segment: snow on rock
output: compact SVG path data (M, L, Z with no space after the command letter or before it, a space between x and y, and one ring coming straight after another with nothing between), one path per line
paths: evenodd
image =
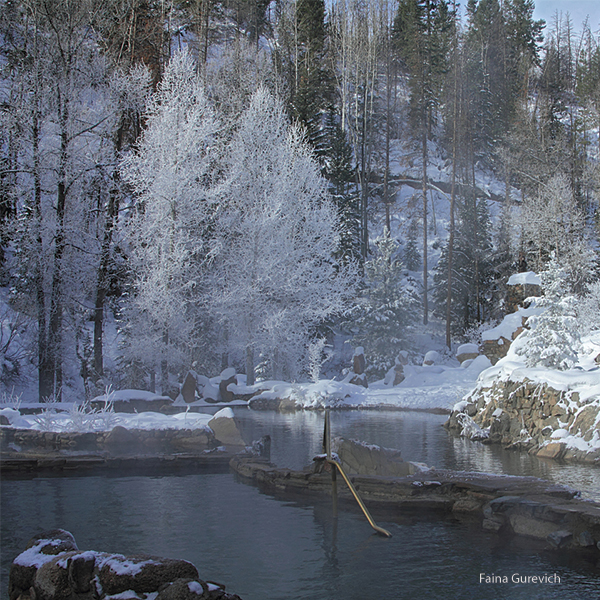
M220 410L216 413L215 413L213 417L214 419L219 418L223 418L232 419L234 418L234 414L232 409L228 407L227 407Z
M433 350L430 350L425 354L423 362L423 365L433 365L437 364L440 360L440 355L437 351Z
M226 380L236 376L236 372L234 367L230 367L223 370L220 375L221 380Z
M457 356L468 354L479 354L479 349L477 344L471 343L467 343L459 346L456 352Z
M225 592L225 586L201 580L197 569L193 564L185 560L138 555L130 556L94 551L79 551L72 535L65 530L54 530L37 535L28 542L27 549L14 560L10 568L9 589L11 598L66 598L93 597L99 600L130 600L143 598L150 600L158 598L175 599L195 597L207 598L207 592L212 600L239 600L239 596Z
M473 409L475 424L488 431L490 441L519 447L535 452L538 456L588 462L600 461L600 369L595 361L599 348L600 334L595 332L582 340L577 363L573 368L562 371L545 367L526 367L524 360L518 353L520 335L509 349L508 354L495 365L481 372L474 390L464 397L463 401L457 404L448 423L448 428L460 430L464 426L459 415Z
M541 286L541 280L539 276L534 272L530 271L511 275L507 283L509 286L518 285L536 285Z
M516 312L506 315L499 325L482 333L482 341L500 340L502 338L511 341L513 338L513 334L523 327L523 322L532 315L536 315L541 313L543 309L534 307L536 306L531 304L527 309L520 307Z

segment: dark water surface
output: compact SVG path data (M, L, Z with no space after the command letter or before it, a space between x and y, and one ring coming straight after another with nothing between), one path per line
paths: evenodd
M359 512L344 509L334 521L329 500L276 499L238 480L231 474L193 474L165 477L131 476L42 477L1 481L1 561L0 598L7 598L8 567L30 537L41 530L60 527L72 531L80 548L128 554L140 552L189 560L198 567L201 577L222 582L245 600L295 600L484 599L551 599L586 600L600 598L600 565L581 557L569 559L531 547L504 542L474 526L453 521L396 519L382 513L373 516L394 535L390 540L375 536ZM416 413L353 412L332 414L333 432L401 449L406 459L429 463L439 468L462 468L497 472L525 467L546 470L539 474L554 479L561 472L555 464L543 467L516 453L488 453L489 449L450 438L440 426L445 417ZM238 412L246 439L255 439L266 432L273 436L272 460L286 466L301 466L321 449L322 416L315 413L286 414ZM480 583L481 574L507 576L558 575L560 584ZM589 467L573 478L582 478L598 493L598 477Z

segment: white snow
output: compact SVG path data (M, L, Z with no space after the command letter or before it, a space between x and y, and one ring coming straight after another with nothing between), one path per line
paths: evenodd
M537 315L541 313L543 309L536 307L534 302L527 308L519 308L516 312L506 315L499 325L487 331L483 332L481 341L496 340L500 341L501 338L511 341L514 332L523 326L523 320L528 318L533 315Z
M509 286L516 285L523 285L528 284L541 286L541 279L535 272L530 271L512 275L507 282Z
M464 354L473 354L473 353L477 354L479 353L479 349L477 345L478 344L471 343L467 343L459 346L456 352L457 357L458 356Z
M128 429L155 430L178 429L204 429L213 415L208 414L185 412L169 415L151 411L139 413L118 413L108 412L105 419L93 418L98 415L91 415L89 423L82 419L73 419L71 413L51 408L41 414L33 415L19 415L15 417L11 409L0 409L0 414L6 414L9 420L10 425L17 428L56 432L79 431L109 431L118 425Z
M222 418L233 419L234 415L233 410L229 407L227 407L220 410L214 415L214 419L218 418Z
M135 559L128 558L123 555L117 554L110 554L97 564L99 570L106 565L117 575L130 575L132 576L138 574L145 565L158 564L153 560L144 560L138 561Z
M202 596L204 592L202 587L200 583L196 581L191 581L187 584L190 591L190 592L199 596Z
M166 397L155 393L142 390L130 389L124 389L122 390L113 391L96 397L91 402L129 401L136 400L152 401L155 400L163 399Z
M41 548L48 545L52 545L57 546L62 541L58 540L54 540L42 539L36 544L23 552L16 557L13 562L16 564L27 567L31 566L39 568L48 562L56 558L56 555L51 555L40 553Z

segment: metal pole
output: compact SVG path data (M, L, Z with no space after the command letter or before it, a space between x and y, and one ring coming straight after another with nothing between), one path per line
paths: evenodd
M339 468L340 473L363 512L369 523L374 530L386 537L392 537L391 533L383 528L377 526L352 483L343 470L337 461L329 460L328 461L332 466L334 471Z

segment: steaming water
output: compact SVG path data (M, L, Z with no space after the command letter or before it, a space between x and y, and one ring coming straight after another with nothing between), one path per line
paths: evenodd
M569 560L522 545L509 544L466 524L451 521L396 519L381 513L373 516L394 535L390 540L374 536L362 516L354 510L341 511L337 522L332 518L330 501L275 499L225 473L160 477L42 477L2 481L2 568L0 598L7 598L8 565L33 534L41 530L59 527L72 531L80 548L133 554L141 552L191 560L204 578L222 582L245 600L349 600L468 599L588 599L600 597L600 566L580 557ZM586 483L591 494L600 496L597 469L579 467L575 472L513 453L506 454L453 439L439 426L445 417L415 413L354 413L332 414L332 432L401 449L406 459L424 462L440 467L535 474L557 479L564 477ZM321 448L322 416L311 413L287 415L238 411L246 439L255 439L264 433L273 435L272 458L281 465L293 467L304 465ZM480 572L497 576L558 574L561 584L480 584Z

